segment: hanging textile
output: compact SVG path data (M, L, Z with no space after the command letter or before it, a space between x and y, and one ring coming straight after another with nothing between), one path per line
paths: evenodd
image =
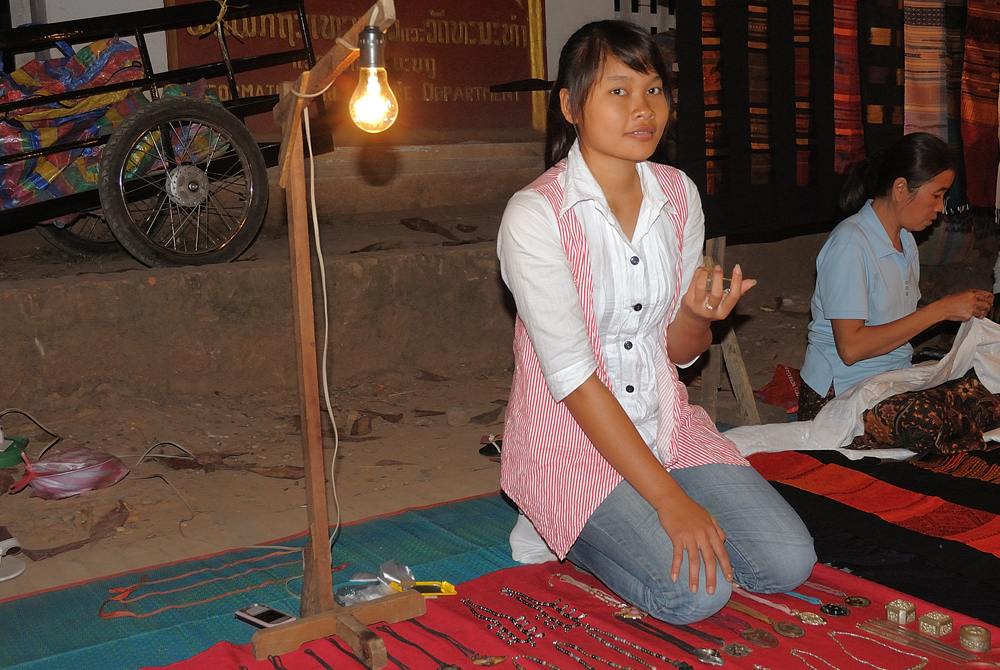
M947 141L946 49L944 0L904 0L905 88L904 133L927 132Z
M887 3L882 0L861 0L858 10L859 50L859 60L861 64L861 87L864 116L865 145L868 153L889 146L903 136L904 110L904 85L903 10L895 2Z
M747 235L792 228L832 226L836 204L845 177L834 173L834 16L831 2L752 0L744 3L703 0L676 4L676 48L678 67L677 167L690 176L701 192L708 237ZM861 150L860 115L856 140Z
M863 159L865 155L863 127L861 121L861 97L859 80L857 0L834 0L834 115L836 140L834 170L837 174L849 174L856 163Z
M1000 161L1000 140L998 136L998 97L1000 93L1000 0L969 0L967 13L965 51L961 98L961 130L967 178L966 191L969 202L975 207L997 207L997 178Z
M947 65L947 83L946 87L947 105L947 141L955 159L956 175L953 186L946 196L944 216L949 229L955 232L973 233L973 220L966 193L965 165L960 126L961 112L961 92L964 51L966 12L966 0L945 0L945 18Z
M703 9L701 16L701 61L704 84L704 119L706 191L710 195L724 191L729 152L725 117L722 99L722 64L721 35L718 30L716 22L717 11L714 0L702 0Z
M772 182L772 150L770 138L768 42L768 11L767 0L756 0L748 4L748 63L749 97L750 159L750 180L752 184L766 184Z
M811 127L810 74L810 21L809 0L793 0L793 33L795 66L795 126L796 156L796 186L805 187L812 183L813 165Z

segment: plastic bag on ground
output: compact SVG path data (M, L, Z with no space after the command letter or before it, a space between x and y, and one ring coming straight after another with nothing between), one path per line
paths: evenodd
M81 445L52 455L31 464L22 452L22 458L26 465L26 476L9 487L8 494L17 493L29 485L33 488L32 496L50 500L67 498L95 489L108 487L118 482L128 474L129 470L122 460L112 455L90 449Z

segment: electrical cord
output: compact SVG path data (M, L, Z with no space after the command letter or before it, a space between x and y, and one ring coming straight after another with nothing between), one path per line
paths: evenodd
M40 429L54 438L49 444L45 446L39 454L36 460L41 459L50 448L60 441L61 437L44 426L31 415L24 411L16 408L9 408L0 412L0 418L8 414L15 413L19 414L27 418L35 424Z
M306 106L303 110L303 121L308 149L310 168L310 178L309 183L312 224L321 279L324 323L322 357L321 355L322 383L326 408L334 433L334 445L330 468L330 482L335 509L336 520L329 538L329 546L332 551L341 527L341 508L337 491L335 472L337 456L339 449L339 433L330 398L328 374L329 322L329 305L325 264L321 244L315 190L315 163L311 137L308 109Z

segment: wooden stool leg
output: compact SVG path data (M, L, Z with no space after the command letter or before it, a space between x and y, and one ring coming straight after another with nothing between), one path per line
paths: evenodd
M759 425L761 421L734 328L730 327L723 339L721 345L715 344L711 345L709 351L709 360L702 374L702 395L701 404L712 420L716 420L717 408L717 396L720 385L722 363L724 362L742 418L751 425ZM726 244L725 237L706 239L705 250L706 265L713 268L716 263L724 267L725 249Z

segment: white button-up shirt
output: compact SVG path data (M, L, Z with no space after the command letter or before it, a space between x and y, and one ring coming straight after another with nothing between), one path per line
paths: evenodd
M594 314L611 389L647 444L654 447L658 417L658 400L653 361L655 348L664 348L663 324L676 289L677 263L681 263L682 296L701 262L704 239L704 217L697 188L690 179L683 175L689 214L684 228L683 259L679 257L674 229L666 215L675 212L648 163L636 164L644 195L633 237L629 240L611 211L603 193L575 143L569 153L566 171L558 178L565 192L560 214L573 207L587 241L593 281ZM504 214L497 243L503 279L511 290L542 369L548 389L557 403L578 387L598 368L580 302L550 203L538 191L524 190L514 195ZM684 367L694 361L679 361Z

